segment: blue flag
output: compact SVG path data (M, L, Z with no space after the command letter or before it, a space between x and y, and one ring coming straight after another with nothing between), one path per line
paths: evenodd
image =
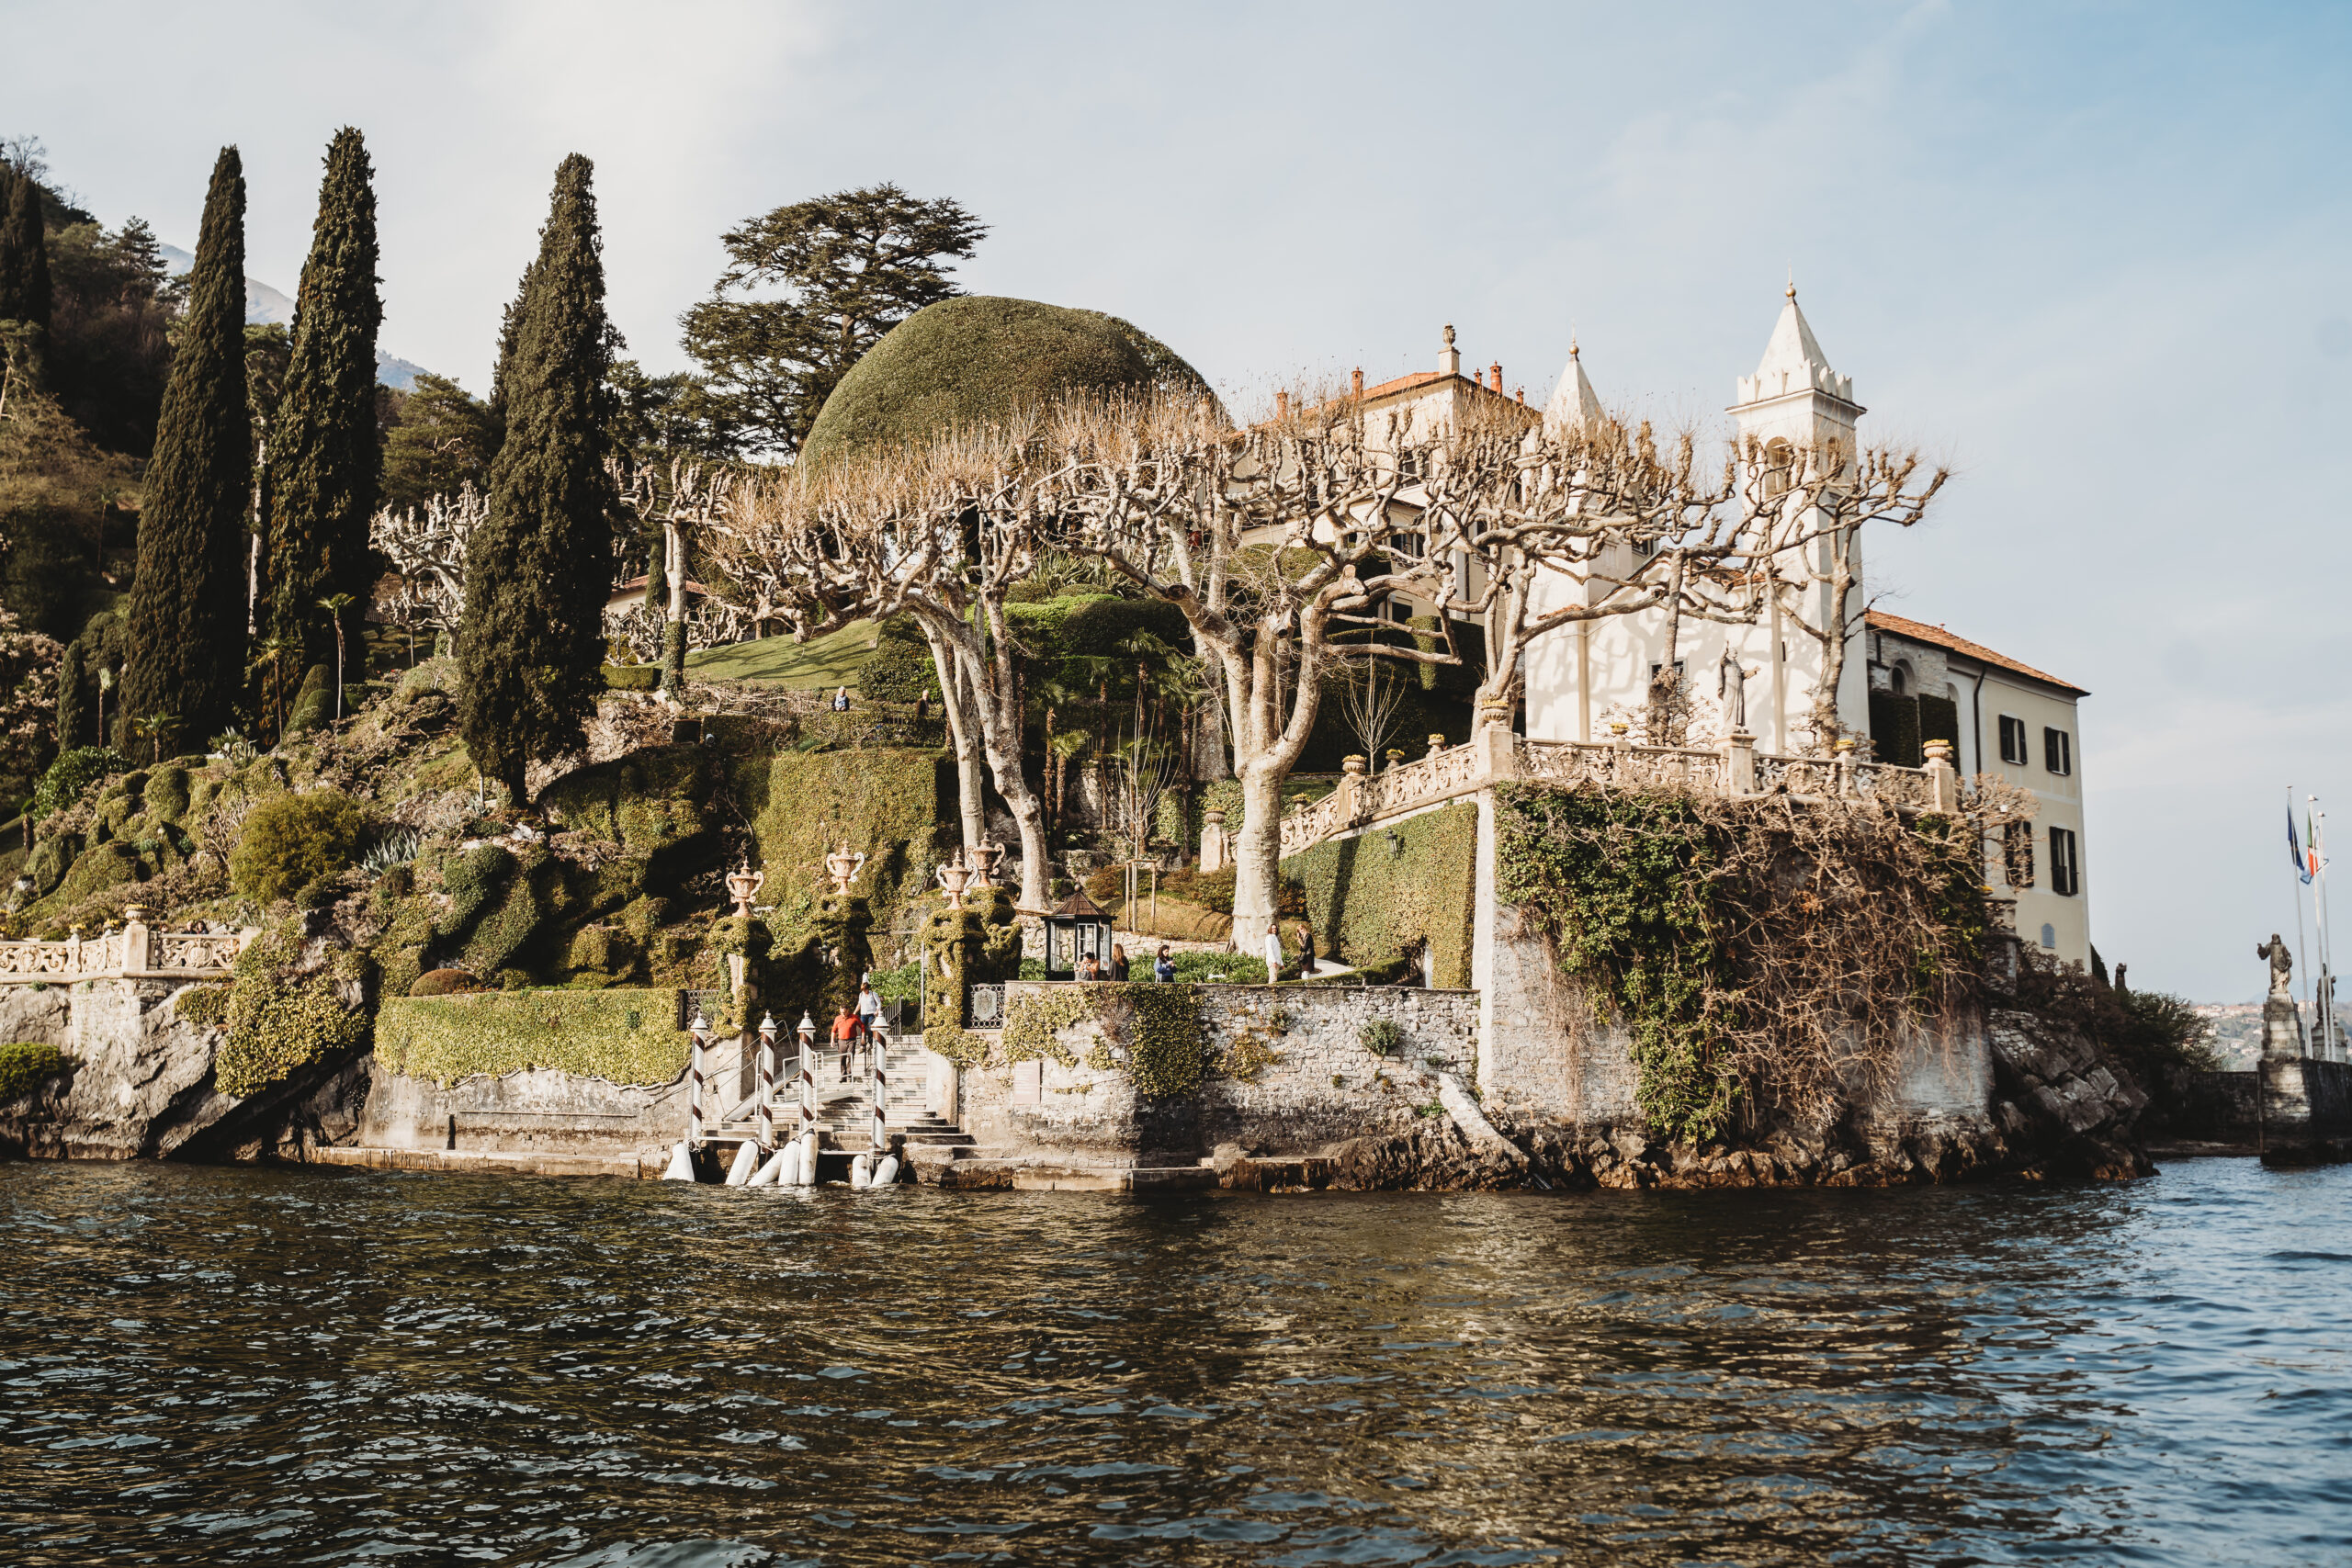
M2293 818L2291 805L2287 808L2287 823L2291 860L2302 884L2310 884L2312 880L2312 870L2301 849Z

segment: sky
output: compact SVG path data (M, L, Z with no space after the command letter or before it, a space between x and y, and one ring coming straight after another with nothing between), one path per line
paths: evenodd
M1442 325L1541 400L1576 339L1604 401L1712 429L1763 349L1790 276L1828 358L1855 380L1866 435L1916 444L1959 473L1932 520L1868 547L1879 602L2079 683L2092 938L2141 985L2211 1001L2253 999L2265 986L2256 942L2297 927L2281 814L2289 791L2336 805L2352 875L2352 735L2344 677L2352 312L2343 257L2352 253L2352 7L2081 4L1298 5L496 4L66 6L0 0L0 135L40 135L57 179L109 224L135 214L187 245L218 146L239 144L249 179L249 272L290 292L306 250L325 141L344 123L363 129L379 175L387 350L485 390L500 312L533 250L556 163L574 150L595 160L613 316L650 370L685 368L675 319L713 285L726 227L793 199L882 181L964 202L991 226L963 286L1125 315L1240 397L1296 378L1433 368Z

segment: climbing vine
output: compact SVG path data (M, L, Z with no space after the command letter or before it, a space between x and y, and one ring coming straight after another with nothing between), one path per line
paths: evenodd
M1015 998L1008 1009L1002 1040L1008 1061L1045 1060L1064 1066L1075 1065L1078 1057L1058 1039L1059 1033L1091 1015L1094 1010L1084 987L1070 987L1027 993Z
M2023 793L1981 778L1962 814L1907 817L1861 801L1797 803L1780 795L1730 799L1663 791L1606 791L1516 784L1498 792L1498 895L1525 910L1557 946L1561 965L1592 986L1632 1032L1637 1100L1654 1129L1673 1139L1703 1142L1722 1134L1744 1102L1780 1104L1816 1121L1829 1120L1857 1088L1883 1089L1916 1028L1975 1000L1989 920L1974 852L1984 832L2031 813Z
M1159 1097L1186 1094L1199 1087L1208 1068L1206 1043L1201 1021L1199 988L1189 985L1140 983L1120 987L1133 1013L1126 1069L1140 1094Z

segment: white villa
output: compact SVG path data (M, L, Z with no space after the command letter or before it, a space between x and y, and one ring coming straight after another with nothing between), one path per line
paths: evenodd
M1870 736L1881 760L1916 766L1925 739L1951 739L1962 776L1992 772L2035 792L2042 807L2030 830L1987 850L1987 883L2017 901L2017 929L2025 942L2087 967L2090 960L2077 704L2085 690L1935 626L1871 611L1849 632L1836 708L1849 731ZM1629 721L1645 702L1649 682L1664 656L1665 614L1655 611L1569 625L1538 638L1528 650L1520 731L1533 740L1608 740L1611 720ZM1759 753L1796 754L1823 662L1817 640L1786 625L1777 604L1750 625L1682 618L1675 651L1694 704L1690 745L1715 746L1729 734L1718 684L1727 652L1745 671L1747 726ZM1738 434L1771 445L1854 444L1864 407L1856 400L1852 378L1831 367L1791 288L1754 376L1738 378L1729 412ZM1449 327L1438 367L1354 389L1368 410L1394 410L1419 424L1442 422L1486 399L1525 405L1504 392L1500 364L1465 375ZM1543 420L1570 425L1601 416L1603 410L1575 347ZM1559 572L1547 579L1553 596L1594 592L1588 582ZM1804 612L1817 625L1829 625L1826 602ZM1538 594L1536 610L1563 602ZM1866 581L1854 602L1869 603Z

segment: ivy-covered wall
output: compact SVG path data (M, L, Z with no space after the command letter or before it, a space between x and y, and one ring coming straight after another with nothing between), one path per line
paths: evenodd
M1475 915L1477 806L1471 801L1428 812L1344 840L1326 841L1283 861L1283 873L1303 884L1319 949L1357 964L1375 964L1396 956L1424 940L1434 949L1436 985L1449 989L1468 987Z
M942 824L954 821L956 798L952 759L933 751L873 748L808 753L791 751L742 758L729 770L732 803L751 828L767 879L756 901L776 907L771 924L782 941L809 925L818 897L827 887L820 862L841 841L871 857L854 887L868 900L877 934L899 928L909 901L931 889Z
M476 1074L500 1075L530 1067L549 1068L623 1085L666 1085L688 1065L692 1038L675 1027L677 993L672 989L610 989L596 990L523 990L384 999L376 1022L376 1051L379 1063L394 1073L448 1085Z

